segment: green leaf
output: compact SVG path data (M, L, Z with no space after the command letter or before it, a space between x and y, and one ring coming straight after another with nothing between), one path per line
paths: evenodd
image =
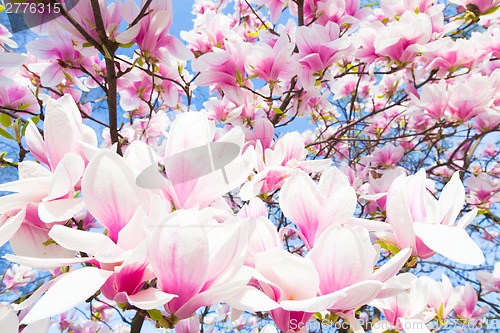
M31 118L31 121L36 125L38 124L40 120L40 116L35 116Z
M29 122L25 122L23 125L22 129L21 130L21 136L25 136L25 133L27 128L29 124Z
M276 114L281 115L284 113L281 109L276 107L277 108L273 108L273 110Z
M396 254L401 251L400 250L398 247L393 244L387 243L379 240L379 241L376 242L384 249L389 251L394 254Z
M136 43L132 42L130 42L126 44L120 44L120 47L125 48L130 48Z
M15 140L15 139L10 133L5 130L1 128L0 129L0 135L6 138L11 140Z
M152 320L157 321L161 320L163 317L160 311L156 309L150 309L152 310L147 310L147 311L149 315Z
M5 114L0 114L0 122L4 127L8 128L12 124L12 120L11 117Z
M19 110L26 110L30 105L29 103L25 104L24 103L20 103L18 107Z

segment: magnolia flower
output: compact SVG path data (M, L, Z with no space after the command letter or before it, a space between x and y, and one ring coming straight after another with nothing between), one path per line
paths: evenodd
M388 280L386 283L387 288L394 288L404 290L393 296L381 299L374 300L369 304L381 310L387 320L378 322L378 326L385 328L379 332L384 332L387 328L386 324L390 327L407 332L412 332L405 328L410 327L404 324L408 321L416 324L420 324L418 332L430 332L424 324L431 319L427 314L427 303L429 296L429 292L425 280L409 273L403 273Z
M303 327L314 313L327 310L338 313L348 319L352 325L359 326L353 316L352 310L377 298L391 295L395 291L383 289L383 282L395 275L404 264L410 255L410 249L403 250L384 265L374 272L373 265L379 255L375 247L371 244L368 233L365 229L349 227L332 226L323 232L317 243L305 258L288 252L280 248L274 248L255 254L255 265L254 282L226 301L235 308L250 311L269 311L279 329L286 332L289 328L298 332L298 326ZM299 323L304 325L293 325Z
M12 291L17 292L19 288L26 286L28 283L33 282L37 274L37 272L31 268L23 265L14 264L7 270L3 276L2 281L6 289Z
M403 13L398 21L391 22L385 27L378 31L374 39L375 52L382 57L387 57L391 60L396 60L402 62L411 62L419 51L419 46L425 44L430 40L432 33L432 26L431 21L428 15L424 13L415 14L413 10L408 10Z
M165 310L179 319L185 319L192 315L199 307L215 304L225 300L238 292L246 285L250 278L250 272L243 265L248 238L248 226L235 218L219 223L211 218L207 218L207 213L190 210L178 210L168 216L158 224L151 225L153 232L148 234L148 252L152 266L158 280L158 288L165 293L178 295L165 305Z
M477 278L481 283L482 287L486 290L493 292L500 292L500 262L497 262L494 267L494 268L493 272L479 272L476 274Z
M387 197L387 219L392 227L394 237L393 241L401 248L412 247L412 255L426 259L437 253L459 263L474 265L479 265L485 260L481 250L465 231L465 227L473 220L477 213L476 208L466 214L455 224L456 219L465 201L465 190L460 180L458 172L453 175L442 191L438 201L426 189L425 183L426 179L425 172L422 168L417 174L407 177L403 175L397 178L390 187Z
M460 300L460 296L456 289L452 285L451 281L446 275L442 274L441 283L431 278L426 276L422 277L426 282L428 290L428 298L427 303L430 308L434 311L435 315L440 319L446 319L453 310L457 305Z
M335 168L330 168L323 173L317 185L305 172L298 169L294 171L284 184L280 194L280 206L285 216L289 219L300 229L298 231L307 248L313 248L317 240L327 228L333 225L359 224L371 229L385 229L388 227L381 223L353 218L357 203L355 190L349 184L348 178Z
M468 320L477 318L481 317L489 311L489 307L487 306L480 307L479 309L475 309L478 299L478 295L476 291L468 281L464 286L457 287L459 298L458 304L454 307L454 311L459 318L468 319Z
M256 152L258 157L257 164L257 174L253 176L251 180L242 186L240 191L240 195L243 200L249 200L261 193L270 193L282 187L285 181L295 169L301 169L308 172L319 172L325 170L331 163L329 159L319 160L306 160L308 152L302 138L298 132L287 133L267 149L263 149L268 141L267 138L266 129L257 128L263 132L260 136L260 140L256 142ZM262 126L262 122L259 122L259 126Z

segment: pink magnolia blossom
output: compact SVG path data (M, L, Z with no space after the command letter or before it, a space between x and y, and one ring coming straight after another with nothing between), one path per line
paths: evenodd
M161 62L170 64L173 59L184 60L192 59L193 55L182 42L169 33L172 22L173 13L172 0L160 0L152 2L149 8L153 11L127 30L116 37L116 41L123 44L134 42L138 45L144 57L155 62ZM134 2L129 1L132 11L139 13L137 6ZM136 17L133 17L131 21Z
M351 187L346 177L337 168L330 168L323 172L319 182L317 184L304 172L298 169L293 172L290 178L287 179L280 193L280 206L285 216L298 227L302 239L308 248L314 248L314 244L326 229L332 225L361 224L367 227L376 229L380 228L384 229L385 226L374 221L370 221L353 218L357 203L355 190Z
M41 71L41 83L45 86L50 87L54 87L61 83L63 80L67 80L78 85L82 90L86 89L78 78L84 74L80 67L85 68L87 72L93 73L93 61L91 57L93 51L89 48L75 48L70 34L61 33L53 36L49 39L42 38L29 42L26 46L30 53L41 59L47 60L49 62L45 68Z
M348 312L386 293L382 282L395 275L410 255L409 249L403 251L374 273L373 266L378 253L369 240L368 232L363 229L333 226L324 231L317 244L305 258L296 255L279 248L273 248L255 255L255 281L228 301L235 308L250 311L269 311L279 329L283 331L290 329L298 331L297 323L306 324L314 313L328 309L348 318L355 325L355 320ZM346 253L355 254L359 260L348 260Z
M20 110L17 112L22 115L22 111L35 112L39 110L38 102L36 98L30 89L24 81L17 82L13 85L4 87L0 92L0 106L16 110Z
M473 175L465 180L465 184L467 188L470 192L470 196L467 200L467 202L476 205L485 204L487 208L493 203L500 202L500 182L496 179L488 175L487 173L482 172L477 175Z
M409 247L413 249L412 255L426 259L430 257L437 252L446 257L459 263L475 265L481 264L485 260L481 250L464 229L474 218L477 213L475 209L466 214L455 224L456 219L465 201L465 190L460 180L458 172L454 174L449 183L445 185L438 201L426 190L425 183L426 177L423 169L416 174L408 177L400 176L394 181L389 190L387 198L387 219L392 227L396 244L401 248Z
M375 52L382 57L386 57L393 61L406 62L412 61L419 51L419 46L425 44L430 40L432 32L432 26L429 16L423 13L416 14L412 11L405 11L401 16L399 20L388 24L387 26L378 31L374 39Z
M481 283L482 288L488 291L493 292L500 292L500 262L497 262L494 267L493 271L491 272L478 272L476 275L477 278Z
M199 86L208 85L215 85L224 91L230 100L236 103L241 95L237 86L243 85L252 87L252 83L245 75L245 65L246 59L245 55L249 53L253 47L250 43L245 43L233 37L233 39L224 41L224 49L218 47L194 60L192 64L193 70L201 72L196 81Z
M426 85L423 87L421 92L419 96L412 95L412 100L416 106L424 110L424 112L434 119L438 119L444 116L446 111L448 108L448 103L449 97L445 81L440 81L438 84Z
M153 269L158 279L158 286L161 291L178 296L165 305L165 310L181 320L190 317L199 307L214 304L225 300L243 288L250 279L250 272L243 267L244 256L248 238L248 227L234 218L219 224L215 220L208 218L206 213L186 210L180 210L171 214L158 224L152 226L155 232L148 235L148 251Z
M37 256L51 256L59 252L59 256L68 256L67 250L54 246L44 248L42 244L47 238L47 233L51 227L49 223L66 221L85 208L82 198L74 196L80 189L80 181L87 161L84 146L90 150L95 149L96 142L95 133L82 124L80 113L71 96L66 95L57 100L51 100L47 103L45 121L45 135L43 139L33 123L29 124L26 131L26 142L31 152L39 161L48 166L49 170L32 161L24 161L19 164L19 170L20 180L0 185L0 189L15 192L14 194L5 196L0 199L0 211L3 215L3 222L1 228L3 236L0 240L2 244L10 239L16 248L15 252L22 255Z
M422 325L422 332L431 332L425 329L425 323L430 319L427 310L427 304L429 296L429 292L425 280L410 273L403 273L393 277L386 282L387 288L395 288L405 290L393 296L381 299L376 299L369 303L380 310L386 318L388 326L405 331L404 320L412 320ZM382 321L379 326L383 326Z
M475 75L463 82L458 82L448 87L449 99L449 114L454 118L462 121L466 121L479 114L487 110L493 103L491 86L492 86L491 80L487 77L479 75Z
M240 151L237 157L224 167L227 174L228 184L226 183L221 170L215 170L208 174L200 173L204 169L221 156L213 156L214 161L206 160L198 160L202 157L184 153L192 149L201 147L213 142L224 142L233 143L239 147L243 147L244 137L243 131L237 126L219 138L215 139L215 124L209 121L204 113L188 112L177 117L171 127L165 149L165 170L168 181L163 189L177 208L191 208L196 206L203 208L208 206L224 194L243 183L250 173L253 166L255 157L253 149L247 149L242 155ZM205 190L211 188L210 192Z
M313 24L307 27L303 26L298 28L296 34L296 41L299 52L299 61L303 69L303 75L300 77L302 85L307 89L314 87L315 79L313 74L320 73L325 70L349 51L351 45L348 39L340 37L340 28L336 23L330 22L324 26L317 24Z
M380 165L387 168L388 167L395 166L396 163L400 161L403 156L405 151L402 146L395 146L390 143L387 143L381 148L375 150L372 154L372 163L377 164L375 165Z
M489 10L499 5L500 5L500 1L498 0L451 0L451 2L460 5L469 9L468 5L473 5L478 8L481 14L485 13Z
M37 272L30 267L14 264L6 271L2 279L4 285L7 290L10 290L15 292L19 290L17 289L25 286L29 283L34 281L35 277L37 276Z
M478 299L478 295L476 291L470 283L466 283L465 286L458 287L458 293L460 298L458 304L454 307L454 311L459 318L467 319L468 320L481 317L489 311L489 307L485 306L475 309L477 304Z
M450 280L446 275L442 274L441 283L427 276L423 277L426 282L428 290L428 298L427 303L431 310L433 310L436 316L441 319L446 319L457 305L460 300L460 295L457 289L454 288Z
M258 43L252 50L252 56L247 59L245 66L249 75L257 77L269 83L275 83L281 80L289 80L297 70L298 64L293 56L294 45L289 40L289 36L283 35L277 39L277 40L273 46L263 43Z
M253 176L252 180L244 185L240 191L241 198L245 200L249 200L260 193L269 193L281 187L286 179L294 169L300 169L309 172L317 172L325 170L331 164L331 160L306 160L308 152L300 135L297 131L286 134L267 149L262 150L263 146L270 144L266 133L269 129L256 127L256 129L264 131L263 136L265 136L262 141L257 141L256 150L258 158L257 163L257 174ZM262 123L258 125L263 127L270 126Z

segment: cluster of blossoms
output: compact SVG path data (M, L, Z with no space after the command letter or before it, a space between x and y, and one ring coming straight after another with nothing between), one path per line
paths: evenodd
M51 271L51 276L28 297L0 307L0 327L7 333L46 332L53 316L61 332L129 332L129 327L104 325L116 312L133 311L130 332L139 333L144 319L177 332L217 331L217 322L229 322L234 329L256 332L307 332L307 323L345 323L356 333L369 329L366 323L381 320L383 330L412 332L405 323L420 325L420 332L430 332L426 325L444 326L450 318L480 325L485 314L500 317L500 307L486 294L499 292L498 248L500 185L499 149L494 140L500 129L500 2L488 0L455 0L445 4L435 0L381 1L379 8L361 7L358 0L199 0L193 5L194 27L177 37L169 33L174 18L171 0L92 0L61 8L61 16L33 28L40 37L26 44L26 53L14 53L17 46L8 30L0 24L0 135L18 146L18 156L0 155L2 167L16 167L20 179L0 185L0 191L13 192L0 198L0 245L9 242L13 253L4 257L15 263L1 280L8 291L25 286L35 278L35 269ZM86 300L90 305L91 318L86 321L70 312ZM470 276L451 275L463 265L470 265ZM429 271L448 270L439 283ZM304 131L295 123L307 120Z

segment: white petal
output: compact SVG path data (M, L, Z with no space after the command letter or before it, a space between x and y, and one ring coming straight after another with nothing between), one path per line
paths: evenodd
M401 268L406 262L410 256L412 252L412 248L406 248L399 252L392 258L381 267L373 274L372 278L383 282L397 274Z
M414 223L414 228L417 236L422 239L423 242L426 246L444 256L458 263L473 265L479 265L485 262L484 255L479 247L463 228L452 226L418 223Z
M158 307L167 303L178 295L169 294L153 288L149 288L141 291L133 295L127 295L127 298L131 304L136 306L141 309L148 310Z
M2 332L9 333L16 333L18 332L18 328L19 322L17 317L14 311L5 305L1 304L0 305L0 327L2 327Z
M48 318L30 324L21 332L24 333L47 333L49 329L50 325L50 321Z
M92 258L36 258L7 254L3 257L8 260L16 263L34 268L43 269L47 269L60 267L65 266L69 266L80 263L86 262L92 260Z
M7 219L0 227L0 246L4 245L5 243L9 241L12 237L18 230L24 220L26 212L26 207L19 212L15 215Z
M280 307L280 305L265 294L261 291L253 287L247 286L237 293L237 294L226 300L226 303L233 307L237 309L251 312L262 311L269 311Z
M71 218L80 211L85 208L85 206L82 198L69 198L67 199L63 199L44 202L39 203L38 208L38 213L41 220L46 223L58 222L65 221Z
M59 225L55 225L49 233L49 236L58 244L67 249L77 251L83 251L90 255L93 255L97 253L104 253L110 255L117 255L124 251L121 249L107 237L105 235L98 233L84 231L73 229Z
M29 324L67 311L84 301L95 293L106 281L113 273L112 271L106 271L93 267L85 267L63 275L40 299L22 321L22 324Z

